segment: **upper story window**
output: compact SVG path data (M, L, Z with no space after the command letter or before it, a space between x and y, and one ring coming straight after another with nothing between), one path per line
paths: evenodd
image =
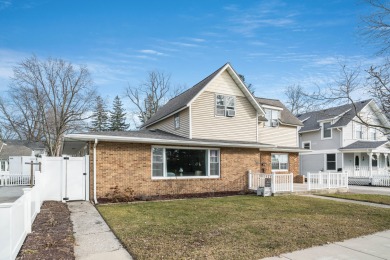
M370 131L370 140L377 140L377 136L376 129L375 128L371 128Z
M264 109L265 111L265 116L267 120L265 123L266 126L270 126L274 127L278 126L278 124L280 116L280 111L271 109Z
M323 123L322 131L322 135L323 139L333 138L332 137L332 129L330 128L331 126L331 122L325 122L327 123Z
M303 142L302 145L303 148L306 149L310 150L311 148L311 142Z
M179 113L178 113L174 115L174 125L175 129L179 129L180 127L180 118Z
M357 123L355 126L355 138L358 139L363 139L363 127L362 125Z
M220 94L217 94L216 97L216 115L219 116L234 117L235 115L235 97L233 96L224 95Z

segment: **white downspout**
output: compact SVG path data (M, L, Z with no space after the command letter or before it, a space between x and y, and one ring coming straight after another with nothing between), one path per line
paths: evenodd
M95 140L94 145L93 150L94 148L93 153L93 168L94 184L94 188L93 193L94 203L97 204L98 204L96 196L96 148L98 143L98 139L96 137Z

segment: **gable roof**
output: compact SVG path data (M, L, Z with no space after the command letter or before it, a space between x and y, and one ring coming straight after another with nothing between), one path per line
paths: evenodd
M0 141L0 159L7 159L11 156L31 156L33 150L43 150L45 149L44 145L40 142L31 142L23 140L3 140L5 141Z
M303 126L302 122L289 111L280 100L263 98L259 97L256 97L256 99L259 103L261 105L267 105L282 108L280 122L283 124L294 125L299 126Z
M340 150L346 150L363 149L375 149L389 142L387 141L357 141L347 146L340 148Z
M367 100L361 101L349 104L329 108L317 111L314 111L298 115L298 119L302 119L304 126L299 131L300 133L304 132L315 131L320 129L320 121L335 119L335 118L340 117L340 119L330 126L332 127L341 127L345 126L350 122L351 122L356 115L358 113L367 105L373 100L369 99Z
M150 126L183 109L189 106L192 102L205 88L215 77L221 73L226 70L230 71L236 78L238 85L245 95L249 100L256 110L263 112L261 108L253 96L246 87L230 64L231 63L226 63L221 67L192 87L175 97L168 101L165 105L158 109L156 113L140 127L143 128Z

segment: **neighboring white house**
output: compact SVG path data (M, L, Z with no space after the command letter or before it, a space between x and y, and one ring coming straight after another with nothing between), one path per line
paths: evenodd
M328 171L347 171L350 177L371 177L374 175L388 174L390 147L384 127L389 127L390 123L374 101L372 99L317 111L310 112L297 116L305 124L299 131L300 147L312 150L312 152L307 154L301 154L301 174L305 175L309 172Z
M5 172L9 172L11 167L13 166L15 172L19 174L29 170L29 165L25 165L25 162L28 162L32 160L36 162L36 158L41 157L41 155L45 155L45 149L44 145L40 142L31 142L23 140L5 140L0 142L0 173Z

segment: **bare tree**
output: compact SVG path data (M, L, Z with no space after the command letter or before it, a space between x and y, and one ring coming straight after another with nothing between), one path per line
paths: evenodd
M363 17L362 19L364 23L363 32L367 39L374 44L378 45L379 49L378 54L384 54L389 52L390 48L390 2L387 0L366 0L367 3L373 8L373 12L367 16Z
M287 99L286 100L287 108L295 115L301 114L304 113L318 109L318 106L314 105L316 100L312 98L306 93L305 93L303 88L299 85L290 85L292 86L288 86L285 90L284 93Z
M138 115L141 123L145 123L149 119L156 113L158 109L164 105L168 100L168 96L177 95L180 90L184 87L180 85L175 88L172 87L170 82L171 76L163 72L155 70L148 73L148 76L145 82L135 87L130 85L126 88L125 93L126 97L128 97L133 105L136 107L136 111L133 111L133 113Z
M11 84L8 93L8 99L0 99L0 110L2 123L8 126L15 132L19 139L24 139L32 141L43 141L50 155L56 156L60 155L62 138L65 133L77 130L84 126L84 120L88 118L87 114L96 95L88 69L84 66L76 67L69 62L59 59L48 59L43 61L39 60L35 55L21 62L13 68L14 75L11 79Z
M370 91L371 94L380 106L382 110L389 119L390 117L390 64L388 60L385 65L376 67L372 66L370 68L367 72L369 75L368 80L371 86Z

